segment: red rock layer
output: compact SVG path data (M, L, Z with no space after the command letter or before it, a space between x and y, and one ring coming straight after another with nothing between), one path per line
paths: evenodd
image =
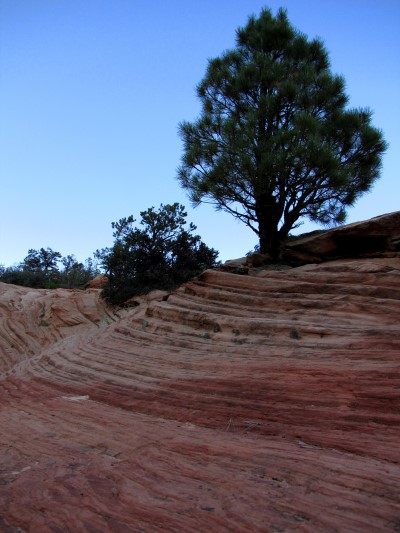
M32 326L28 338L34 338L34 349L27 340L19 340L19 356L10 357L10 325L20 332L26 319L21 309L15 320L3 310L2 341L4 371L0 383L2 465L0 473L0 531L58 532L273 531L397 531L400 527L400 262L397 258L326 263L279 272L261 271L255 276L241 276L219 271L209 271L162 300L144 303L117 317L101 306L96 290L80 294L98 321L78 312L80 303L56 315L52 342Z

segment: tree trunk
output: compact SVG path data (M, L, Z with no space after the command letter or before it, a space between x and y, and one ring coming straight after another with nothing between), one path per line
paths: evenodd
M260 252L264 254L269 254L274 262L279 260L281 253L281 245L279 233L276 226L275 228L264 224L259 224L259 240Z
M282 239L278 227L281 216L279 208L274 197L264 197L259 199L256 213L259 230L259 240L260 252L264 254L269 254L274 262L279 261L281 254L281 249Z

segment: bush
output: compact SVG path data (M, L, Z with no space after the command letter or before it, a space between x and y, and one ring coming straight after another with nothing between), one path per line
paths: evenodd
M96 275L99 271L94 261L90 258L85 261L85 264L78 262L73 255L69 255L63 258L59 252L55 252L49 248L46 249L42 248L39 250L30 249L27 256L19 265L6 268L0 265L0 281L6 283L35 288L47 288L51 289L60 287L67 288L84 288L85 284Z
M134 295L143 294L155 289L171 290L206 269L215 266L218 252L204 244L199 236L193 234L196 228L191 222L187 227L185 207L177 203L160 206L157 212L153 207L140 213L142 219L140 223L143 228L134 227L135 220L132 215L112 224L115 241L113 247L97 253L109 279L109 285L103 289L103 295L111 304L121 304Z

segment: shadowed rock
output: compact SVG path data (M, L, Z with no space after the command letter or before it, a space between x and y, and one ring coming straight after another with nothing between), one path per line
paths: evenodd
M395 212L364 221L351 224L323 232L314 232L288 242L284 254L284 260L298 266L302 264L313 262L318 263L323 261L346 257L352 258L361 257L396 257L400 252L400 212Z

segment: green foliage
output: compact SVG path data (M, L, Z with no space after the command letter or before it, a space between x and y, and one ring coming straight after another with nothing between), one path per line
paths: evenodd
M25 284L32 287L48 287L50 288L57 285L59 276L58 263L62 256L59 252L54 251L48 247L47 249L41 248L40 250L28 249L28 254L20 265L18 275L21 282L17 284Z
M94 261L90 258L86 260L85 264L78 262L73 255L69 255L63 258L59 252L55 252L50 248L46 249L42 248L39 250L30 249L24 260L17 266L7 268L3 267L0 270L0 281L6 283L36 288L55 288L59 287L72 288L84 288L85 284L99 272L97 266Z
M171 289L188 280L202 271L215 265L217 254L215 250L207 247L198 235L192 235L196 228L191 222L186 228L186 221L187 213L182 205L175 203L160 206L157 211L152 207L140 213L141 217L140 228L134 226L135 220L132 215L112 224L115 241L113 247L97 252L97 257L101 259L105 271L109 278L109 285L102 290L105 297L111 304L121 304L134 295L143 294L155 289Z
M28 254L25 258L21 264L22 270L30 272L42 272L46 274L57 271L57 263L62 257L60 253L54 251L48 247L47 249L41 248L40 250L36 250L32 249L28 250Z
M100 272L96 263L90 258L86 259L84 264L77 261L74 255L69 255L61 259L63 267L59 274L59 277L64 287L69 288L76 288L83 287Z
M371 111L364 109L345 109L348 99L343 78L331 73L327 51L319 39L310 40L290 25L285 10L280 9L275 18L267 8L257 18L251 17L245 27L237 30L237 47L210 61L204 78L198 86L197 92L202 104L202 113L196 121L180 123L180 132L185 148L178 177L183 188L187 190L194 206L204 201L230 213L251 228L259 237L260 251L277 257L289 231L299 225L299 220L304 217L326 225L344 222L347 207L370 188L379 175L382 156L387 146L380 131L371 126Z
M22 269L18 266L7 267L3 272L0 277L0 282L23 286L37 288L42 288L47 287L48 283L45 276L42 272L36 272L26 271Z

